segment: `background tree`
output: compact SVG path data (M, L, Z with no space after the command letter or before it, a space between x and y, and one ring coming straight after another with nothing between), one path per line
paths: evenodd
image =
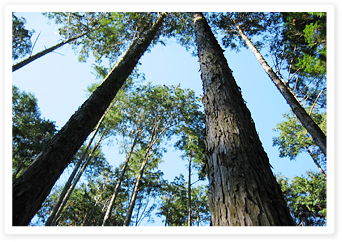
M142 38L133 42L127 52L97 90L93 94L68 121L63 127L45 147L24 174L17 178L13 185L13 225L28 225L33 216L38 211L52 187L60 175L67 166L73 156L95 126L115 96L117 92L131 73L141 56L145 51L153 39L166 14L163 13L152 27L146 32ZM45 184L44 187L33 185L35 184ZM60 160L55 160L57 156Z
M286 201L289 207L291 215L295 221L298 226L321 226L326 225L326 214L327 210L326 203L326 180L321 174L312 172L307 172L307 177L302 176L298 176L293 178L290 183L288 179L281 175L277 175L277 180L281 187Z
M185 117L189 116L199 100L194 96L194 92L190 90L183 90L178 87L173 86L169 87L165 86L153 86L149 83L148 85L137 88L137 92L133 93L129 98L128 106L126 110L133 106L141 110L142 111L132 113L131 119L142 118L136 115L142 113L145 119L144 126L145 140L141 140L141 147L146 152L142 160L141 166L137 178L135 188L131 200L131 204L126 218L125 225L128 226L130 222L130 215L133 209L140 181L144 173L145 166L149 163L150 155L155 154L158 152L162 140L168 139L175 134L177 128L185 125L186 121Z
M18 60L16 59L24 57L27 55L31 53L32 44L31 41L32 34L36 31L33 30L29 30L25 29L25 27L26 19L22 17L18 18L18 16L17 18L13 12L12 14L12 59L14 60Z
M188 207L187 200L188 202L187 196L187 192L186 183L183 175L181 174L180 176L175 178L174 181L169 184L166 184L163 188L163 194L161 198L161 205L159 211L156 215L160 217L165 215L165 226L187 226Z
M46 143L50 140L56 131L55 123L40 117L41 115L37 104L37 100L33 94L20 91L18 87L14 86L12 88L12 176L14 181L29 165L32 161L41 151Z
M303 127L297 118L291 113L284 114L285 121L278 124L273 130L280 132L278 136L273 138L273 146L278 146L280 153L280 157L289 157L291 161L296 158L299 153L304 152L308 152L311 157L324 177L326 177L326 157L321 151L315 144L312 139L312 138L308 133ZM322 130L326 132L326 113L316 113L316 112L311 115L315 122L319 125Z
M172 181L172 182L164 184L162 191L161 202L158 210L160 210L155 214L159 217L165 217L165 226L188 226L188 194L187 196L188 188L187 190L188 185L183 175L181 174ZM191 189L191 202L192 212L191 216L193 219L190 225L209 225L210 221L210 212L208 202L208 191L207 187L203 186L197 186Z
M199 179L203 180L205 176L206 162L204 154L205 150L204 140L205 138L205 127L204 123L205 119L204 114L198 110L199 106L195 107L192 112L187 116L189 120L186 122L186 126L181 127L179 131L181 138L180 140L176 142L175 147L179 148L179 149L184 151L184 154L182 156L183 159L188 159L188 226L191 226L192 203L191 200L192 195L191 188L192 184L191 179L192 171L192 167L196 167L199 172Z

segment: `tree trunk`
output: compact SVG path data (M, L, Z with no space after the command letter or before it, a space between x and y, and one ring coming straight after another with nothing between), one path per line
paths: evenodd
M51 225L54 226L57 224L57 219L58 221L59 216L63 210L64 207L69 199L69 198L75 187L81 176L89 163L91 159L95 153L106 131L101 135L101 136L95 145L95 146L92 152L87 159L81 168L74 180L72 184L67 191L67 192L63 198L61 203L57 210L57 211L54 217L52 218Z
M108 225L107 224L107 222L110 217L111 213L111 211L115 202L119 189L125 173L128 165L128 163L133 152L133 150L135 146L140 133L140 132L138 129L137 132L135 135L135 136L134 140L126 157L126 159L123 167L119 178L115 187L115 189L111 199L107 210L103 220L102 226Z
M15 226L23 226L28 225L33 216L36 214L55 183L79 148L98 122L101 117L138 62L140 58L146 50L155 36L167 13L163 13L152 27L145 34L141 39L133 42L122 58L96 90L83 104L56 135L50 141L29 167L17 178L12 187L13 207L12 224Z
M204 92L203 102L205 110L206 122L206 154L208 165L209 193L209 205L211 213L211 225L216 226L272 226L294 225L283 197L280 187L272 173L267 155L264 150L257 134L251 115L244 102L239 89L221 49L202 13L194 13L194 21L197 46Z
M101 118L98 123L85 149L81 155L81 156L68 180L64 186L64 187L59 197L57 202L53 208L50 214L48 219L45 224L45 226L51 226L53 221L60 206L66 194L69 189L74 178L88 151L91 144L97 133L102 122L109 111L113 103L111 103L111 104Z
M309 153L313 160L316 165L320 171L322 175L326 178L327 178L327 175L326 174L318 162L314 156L314 155L307 146L306 148L307 152Z
M159 120L156 121L152 130L150 138L148 142L148 146L146 152L143 162L140 168L132 195L128 210L124 221L124 226L129 226L131 219L132 214L139 189L140 183L141 180L144 172L144 170L149 160L150 153L155 145L165 132L168 127L169 129L169 126L175 115L173 115L158 135L158 129L160 124Z
M139 191L140 183L141 180L144 172L144 170L149 160L150 154L151 149L152 151L152 146L150 146L147 150L142 164L139 171L134 188L129 206L124 222L124 226L129 226L130 222L131 222L131 218L138 192Z
M189 166L188 170L189 174L188 179L188 226L191 226L191 160L192 158L190 153L189 162Z
M55 50L62 46L75 40L87 34L89 32L84 32L86 33L83 33L74 37L68 39L51 47L32 56L31 56L24 60L12 66L12 72L13 72L19 69L33 61Z
M283 96L284 97L294 113L300 121L304 127L310 134L315 142L320 148L322 152L326 155L326 136L319 127L312 119L302 106L294 94L290 89L285 83L285 81L281 80L268 64L259 51L255 47L239 26L240 25L235 25L240 35L243 38L247 45L252 51L264 69Z

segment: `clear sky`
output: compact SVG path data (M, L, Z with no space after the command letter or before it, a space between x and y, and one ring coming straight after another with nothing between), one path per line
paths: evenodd
M91 68L91 58L85 63L80 63L71 46L67 45L29 64L13 73L12 83L20 88L20 90L33 93L38 100L38 104L43 118L54 121L60 130L70 117L86 99L86 87L96 81ZM272 138L278 134L272 130L282 119L283 113L288 112L290 108L283 97L264 71L253 54L248 48L237 53L226 49L225 55L237 83L241 88L243 97L250 110L263 146L270 160L274 174L281 173L290 179L295 176L305 175L307 171L319 171L311 159L307 154L299 155L296 161L291 161L287 158L279 158L278 147L272 147ZM145 74L146 81L155 84L176 85L181 82L181 88L190 88L195 91L198 96L202 95L202 85L197 58L193 56L173 40L168 40L166 46L160 45L155 46L150 52L144 54L140 61L139 70ZM48 20L39 13L15 13L19 16L24 16L27 21L26 28L36 30L31 42L34 42L38 34L40 34L33 51L35 53L56 44L61 38L54 24L48 25ZM163 158L164 162L158 168L164 172L164 179L171 181L181 173L187 176L186 162L179 157L181 152L175 152L172 144ZM116 145L103 148L107 161L114 166L124 161L124 156L118 156ZM197 180L196 174L192 180Z

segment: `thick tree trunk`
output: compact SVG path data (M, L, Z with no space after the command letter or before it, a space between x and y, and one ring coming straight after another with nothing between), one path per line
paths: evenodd
M131 73L140 58L146 50L155 36L167 13L163 13L152 27L145 34L142 38L132 43L130 47L123 57L101 84L76 112L63 127L51 140L22 175L17 178L13 184L12 189L13 211L12 224L15 226L24 226L28 225L33 216L37 213L54 184L89 134L92 131L120 88Z
M203 102L206 116L206 150L208 165L209 193L209 205L211 213L211 221L213 226L268 226L272 225L277 226L294 225L285 202L280 188L271 170L268 158L262 147L249 111L247 108L220 46L215 38L202 13L194 13L194 21L197 46L204 92Z
M243 38L247 45L252 51L270 78L277 87L290 106L293 112L300 121L304 127L310 134L315 142L320 148L322 152L326 155L326 136L319 127L312 119L302 106L294 94L286 84L283 80L282 81L268 64L261 54L249 39L244 33L237 23L235 26L239 32L240 36Z
M89 32L87 32L68 39L51 47L32 56L12 66L12 72L13 72L19 69L33 61L55 50L66 44L71 42L87 34Z
M69 177L58 199L58 200L52 210L45 224L45 226L51 226L53 221L60 206L67 192L71 186L73 180L86 155L92 142L96 135L102 122L109 111L112 105L112 102L111 104L101 118L98 123L87 145L75 167L72 173Z
M119 178L115 187L115 189L111 199L107 210L103 220L102 226L103 226L107 225L107 222L110 217L112 209L120 187L125 173L128 166L129 161L132 154L138 138L140 134L140 130L137 130L132 144L128 153L123 167Z

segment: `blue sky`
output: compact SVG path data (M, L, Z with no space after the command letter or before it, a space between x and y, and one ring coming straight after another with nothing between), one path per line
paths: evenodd
M86 87L96 81L91 68L92 58L85 63L80 63L71 46L67 45L35 61L13 73L12 78L12 83L20 88L20 90L33 93L38 100L38 104L43 118L55 121L59 130L70 117L86 99ZM318 171L311 158L305 154L299 155L295 161L291 161L287 158L279 158L278 147L272 147L272 138L278 134L272 130L282 119L282 114L291 110L285 100L271 81L249 49L243 49L238 53L226 50L225 55L237 83L241 88L243 97L250 110L263 146L269 158L275 174L280 172L288 178L303 175L308 171ZM190 88L195 91L198 96L202 95L202 83L200 77L198 60L173 40L168 40L166 47L159 44L141 58L141 64L138 69L145 74L145 83L150 82L154 84L176 85L181 82L181 88ZM38 52L55 44L61 39L54 24L48 25L48 20L39 13L16 13L25 17L27 21L26 28L36 30L31 42L35 42L37 34L41 33L35 46L33 53ZM175 152L172 144L163 158L164 162L158 168L164 172L164 179L171 181L181 173L187 176L186 161L181 160L179 151ZM104 147L103 150L109 163L115 166L124 160L124 156L118 156L117 143L113 146ZM193 181L198 179L195 173Z

